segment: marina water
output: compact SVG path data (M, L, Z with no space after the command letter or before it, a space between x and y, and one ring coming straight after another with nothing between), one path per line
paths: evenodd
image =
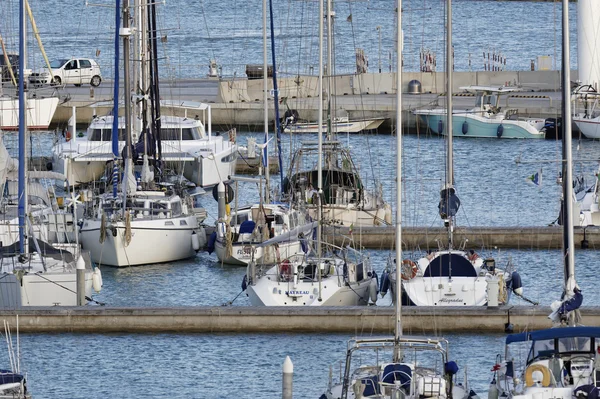
M29 373L29 387L36 398L168 397L173 398L278 398L281 390L281 365L288 354L295 365L294 393L297 398L318 398L325 388L330 364L343 357L348 334L143 334L137 335L115 334L21 334L23 368ZM559 171L560 141L466 140L455 140L456 187L463 206L458 216L459 226L545 226L558 217L560 188L556 183ZM174 77L204 77L209 58L216 58L227 75L243 74L243 65L261 61L260 4L169 0L160 13L168 46L163 59L165 74ZM508 70L526 70L537 55L549 55L559 60L557 28L561 9L552 3L455 0L454 5L456 70L481 70L482 58L476 55L491 47L506 54ZM219 265L214 254L200 253L195 259L169 264L120 269L103 268L104 290L93 299L116 307L223 305L233 300L240 292L244 268ZM87 7L79 0L30 1L50 58L98 55L105 78L110 79L112 12L108 7ZM444 170L444 146L442 138L423 135L404 138L405 226L441 226L437 206ZM392 2L374 1L336 5L340 41L336 49L339 65L352 70L354 47L366 48L373 68L379 58L377 25L382 27L382 60L393 47L393 15ZM547 306L561 294L562 266L560 250L529 248L502 250L480 249L480 255L495 257L501 265L511 257L522 276L526 296ZM316 55L316 49L307 45L316 31L315 2L290 1L278 5L277 37L284 47L279 50L283 69L306 72ZM416 69L418 48L425 47L438 51L438 60L443 60L443 2L405 2L405 67ZM485 396L496 354L502 350L503 335L446 334L440 325L437 332L451 341L451 356L468 370L469 381L479 394ZM394 139L387 135L370 134L339 138L349 142L364 179L371 185L374 178L380 179L386 200L393 199ZM594 289L598 282L595 249L576 252L576 274L585 298L584 305L600 305ZM575 159L597 159L600 154L599 142L575 140ZM378 274L385 266L390 247L369 251ZM254 186L247 184L238 192L240 205L256 200ZM40 155L49 150L50 134L38 134L33 149ZM583 170L590 184L595 177L596 163L577 162L574 170ZM216 218L216 205L209 193L203 200L209 212L208 225ZM541 170L543 177L540 187L527 183L527 177ZM246 296L242 293L231 306L249 306ZM378 300L378 306L390 306L389 297ZM299 65L298 54L307 55L308 63ZM260 132L240 134L240 141L251 135L259 138ZM425 248L406 255L416 259ZM576 18L575 3L570 17ZM355 331L368 336L370 331ZM8 5L0 10L8 14Z

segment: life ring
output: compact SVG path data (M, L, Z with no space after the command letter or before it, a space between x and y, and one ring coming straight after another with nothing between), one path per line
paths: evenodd
M479 257L479 255L475 252L473 252L468 255L468 260L472 262L476 261Z
M526 386L529 387L534 386L533 373L537 371L541 372L543 377L542 380L542 387L549 387L551 383L551 373L548 367L540 364L534 364L526 368L525 374L525 378Z
M290 281L292 277L292 267L290 262L287 258L279 265L279 269L280 279L283 281Z
M417 275L418 269L418 267L416 263L409 259L406 259L402 261L401 266L401 279L407 281L412 279Z

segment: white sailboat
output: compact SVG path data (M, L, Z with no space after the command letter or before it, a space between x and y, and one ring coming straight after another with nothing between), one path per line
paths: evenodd
M322 128L323 102L319 101L319 140L318 144L319 154L317 169L317 193L316 197L317 221L317 234L316 247L312 249L308 240L304 243L305 251L282 260L278 259L276 265L260 267L253 261L248 264L247 273L243 283L252 306L340 306L367 305L370 297L376 300L376 284L369 258L350 247L337 247L321 242L323 218L320 205L323 195L323 178L321 160L323 141ZM281 242L289 241L290 237L297 236L299 227L292 231L278 236L257 245L258 248L276 245ZM322 59L322 40L320 47L319 90L322 101L323 66ZM321 14L319 29L321 39L323 32L323 19ZM266 21L266 1L263 1L263 17Z
M190 197L183 197L174 191L178 186L162 184L162 189L156 187L153 174L150 170L147 155L144 156L141 182L142 190L138 191L138 183L133 176L133 162L131 158L131 143L130 102L125 101L125 133L124 170L121 185L122 195L117 195L117 160L119 156L118 141L118 121L113 119L112 147L113 151L113 192L103 194L96 199L95 205L87 209L80 232L82 246L91 252L92 260L96 263L118 267L167 262L193 257L206 241L204 230L200 225ZM124 77L125 93L129 93L129 35L123 35ZM123 32L130 32L128 0L123 2ZM115 85L114 114L118 113L118 85ZM115 71L118 71L119 57L117 47L115 59ZM155 166L160 163L161 142L156 143L158 150L158 161ZM114 78L118 82L118 72ZM145 145L151 145L149 139ZM154 40L152 46L157 45Z
M578 310L584 299L575 279L575 265L573 223L569 220L576 216L573 212L572 162L571 133L571 123L563 123L563 196L562 204L564 217L563 230L563 247L562 254L564 269L563 294L561 301L556 301L552 304L553 312L550 316L556 328L533 331L527 331L507 336L505 352L497 357L497 364L492 370L494 374L489 393L490 399L501 397L512 399L590 398L597 397L600 383L600 328L580 326L581 318ZM569 35L564 33L569 32L568 0L562 0L563 59L562 66L563 104L562 115L564 120L570 122L571 106L569 99L570 70L569 65ZM527 357L523 363L515 356L519 349L527 350Z
M18 220L19 240L11 245L2 247L0 253L0 308L19 308L23 306L74 306L78 304L76 268L84 268L84 294L88 299L91 295L94 273L77 248L74 254L59 250L34 238L32 224L27 210L28 204L27 185L28 181L26 167L27 163L26 110L27 99L23 80L19 80L19 149L18 182ZM21 54L24 54L25 45L24 34L24 13L23 0L21 0L20 31L20 42ZM23 77L24 60L22 57L19 64L19 75ZM6 171L2 170L3 178L6 178ZM4 167L8 164L8 160L4 159ZM1 183L4 187L4 180Z
M438 249L430 252L416 262L409 259L401 260L397 258L398 265L390 265L382 275L381 288L382 295L386 294L388 285L393 291L397 284L394 278L397 274L401 283L403 304L421 306L496 306L508 303L511 291L522 296L521 278L509 262L507 270L497 269L495 259L482 259L473 251L465 251L464 244L457 249L453 239L455 220L460 204L454 185L453 160L453 131L455 114L453 110L452 97L453 55L451 23L451 14L447 15L447 36L446 45L447 107L450 112L444 112L447 127L446 142L446 181L440 192L439 213L447 230L448 246L439 245ZM401 273L395 273L400 268Z
M596 88L590 85L585 85L577 87L573 91L573 98L577 106L572 117L573 122L585 137L591 139L596 139L600 138L600 93L597 92Z
M349 340L344 365L339 380L334 380L331 371L328 387L320 399L356 399L365 398L382 399L403 398L410 399L433 398L446 398L463 399L471 396L471 392L466 385L455 383L455 377L458 367L455 362L449 360L449 348L448 341L442 338L404 336L402 331L401 314L401 300L397 298L395 308L394 337L372 338L357 338ZM395 245L397 258L401 260L402 254L401 204L402 198L401 180L402 170L402 139L401 90L397 90L396 99L397 141L396 172L397 176ZM398 33L397 62L397 87L401 88L401 37ZM401 27L401 1L398 1L398 26ZM400 282L400 269L396 269L398 277L396 281ZM399 298L399 288L396 292Z

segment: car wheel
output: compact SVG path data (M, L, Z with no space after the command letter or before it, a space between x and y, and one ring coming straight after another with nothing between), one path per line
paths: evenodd
M52 81L53 84L59 86L62 84L62 81L60 77L59 76L55 76Z
M94 75L91 80L90 82L91 86L96 87L98 87L100 85L101 81L101 77L97 75Z

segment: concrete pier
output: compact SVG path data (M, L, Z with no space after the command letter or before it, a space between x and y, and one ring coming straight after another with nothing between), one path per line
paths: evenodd
M94 334L115 333L288 333L342 333L352 335L393 334L395 309L390 306L382 307L372 306L368 307L320 307L302 308L213 307L126 308L83 307L75 308L26 308L16 311L0 311L0 317L15 326L18 313L20 333L90 333ZM514 332L552 327L548 316L551 312L547 306L508 306L494 308L478 307L406 307L402 309L403 328L406 334L434 333L441 335L448 333L503 333L507 322L513 323ZM600 326L600 307L587 307L580 310L586 325Z
M562 244L562 226L525 227L457 227L454 232L454 242L460 246L466 238L465 248L477 250L483 248L546 249L560 249ZM394 249L395 237L395 231L393 226L354 228L351 236L348 227L344 226L334 227L328 226L325 231L327 241L340 245L346 245L350 236L354 239L354 243L362 247L372 249ZM438 247L438 240L442 243L447 242L447 233L444 227L403 227L402 232L403 243L406 249L420 248L424 250ZM576 248L581 249L583 240L587 240L587 249L600 249L600 227L593 227L584 228L579 227L575 228L574 240Z
M167 93L163 99L197 101L211 104L213 129L225 130L233 126L251 131L263 127L262 80L249 80L245 78L231 79L187 79L161 84L161 93ZM520 85L524 91L508 97L502 108L516 108L523 116L544 117L557 117L560 113L560 73L556 71L502 71L492 72L481 71L477 72L454 72L454 93L459 95L461 86L478 85ZM387 118L387 122L381 127L381 131L389 130L395 120L395 73L367 73L334 76L336 112L347 113L349 118ZM53 120L53 125L65 125L72 113L71 106L78 106L77 123L88 124L94 114L101 115L109 111L110 105L94 108L89 105L101 101L110 101L112 97L111 82L106 80L101 86L92 90L88 87L67 87L68 100L58 107ZM288 108L298 110L302 119L317 121L318 101L317 76L303 75L279 79L280 99L285 98L287 103L280 106L281 115ZM445 92L445 78L443 72L403 72L403 92L407 91L410 80L418 80L422 86L421 94L408 94L403 97L404 120L408 128L414 130L418 128L418 121L410 111L437 101L444 102L440 95ZM454 109L471 108L475 102L473 97L455 97ZM269 119L274 120L273 98L269 98ZM573 80L577 80L577 71L572 71ZM172 110L175 114L183 116L183 111Z

